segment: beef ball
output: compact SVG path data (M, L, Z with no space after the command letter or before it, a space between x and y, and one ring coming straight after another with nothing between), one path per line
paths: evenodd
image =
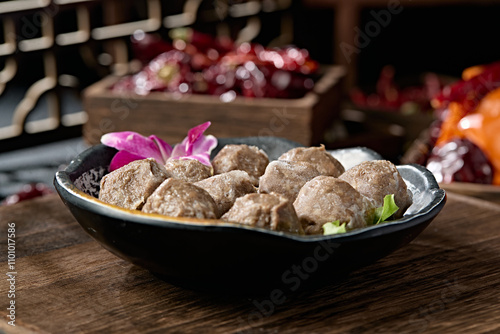
M303 234L302 227L291 202L284 197L277 194L263 194L253 193L238 198L228 212L221 217L224 220L250 226L266 228L271 230L289 232L297 234Z
M287 161L277 160L271 162L267 167L264 175L260 178L259 185L259 192L262 193L273 193L272 192L280 194L287 198L292 204L298 193L304 184L315 177L321 175L314 165L300 161Z
M216 213L217 209L215 201L212 198L205 190L185 181L179 179L169 178L162 183L153 193L148 199L142 210L147 213L156 213L169 216L178 217L188 217L214 219L217 217Z
M194 183L197 186L207 191L212 197L217 205L218 211L218 218L226 212L232 207L236 199L249 193L255 193L256 189L253 184L249 176L245 171L235 170L210 177L198 182Z
M347 170L340 178L349 183L362 194L367 197L373 199L378 207L383 206L384 196L394 194L395 203L399 207L398 211L394 214L394 218L398 218L402 216L406 210L412 203L412 194L407 187L405 182L399 173L395 165L389 161L384 160L365 161Z
M100 186L99 199L105 202L119 206L128 209L141 209L148 198L153 192L168 176L164 167L151 158L138 160L132 162L106 175L101 179Z
M212 162L215 175L234 170L242 170L247 172L251 178L254 185L258 186L259 178L264 172L269 162L267 154L256 146L249 146L244 144L238 145L233 144L224 146L214 158Z
M340 225L346 223L346 229L351 230L368 226L366 222L370 222L374 220L375 206L373 201L362 195L348 183L338 178L327 176L318 176L305 184L301 189L294 203L294 207L306 234L318 234L322 233L322 227L325 223L332 222L339 220Z
M341 175L345 170L343 166L339 161L326 151L323 145L319 147L302 147L294 148L281 155L277 160L296 161L302 161L312 163L320 173L321 175L332 176L337 177Z
M189 182L194 183L202 180L212 176L213 171L212 167L206 165L195 159L168 159L164 166L166 170L169 177L180 179Z

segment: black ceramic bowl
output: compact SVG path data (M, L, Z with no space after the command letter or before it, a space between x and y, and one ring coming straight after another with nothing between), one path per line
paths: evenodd
M242 226L215 220L203 220L187 218L175 218L127 210L101 202L95 197L98 192L98 181L107 172L107 168L116 150L99 144L83 152L64 171L56 172L55 186L61 198L86 232L112 253L148 270L172 283L198 289L211 290L239 289L244 291L263 288L276 288L294 291L306 285L313 286L327 283L341 275L379 259L408 243L424 230L445 204L446 196L429 171L418 165L397 166L413 195L414 202L401 219L339 235L329 236L301 236ZM259 146L267 152L272 160L289 149L300 145L283 139L268 137L264 138L247 138L219 139L219 145L213 154L228 143L245 143ZM381 158L375 152L362 148L331 151L347 168L361 161Z

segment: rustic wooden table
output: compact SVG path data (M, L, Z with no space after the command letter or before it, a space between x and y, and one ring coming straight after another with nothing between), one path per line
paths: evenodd
M214 295L182 289L160 280L147 271L121 260L102 248L83 231L55 194L0 209L1 252L0 265L3 273L15 272L13 280L1 279L0 333L353 333L500 333L500 205L450 193L444 209L425 231L411 243L383 259L321 289L286 296L280 305L269 303L269 296L246 296ZM7 245L15 243L15 263L9 268ZM15 301L15 327L9 325L10 304ZM8 224L15 227L15 237L8 240ZM9 295L9 290L15 290L15 296Z

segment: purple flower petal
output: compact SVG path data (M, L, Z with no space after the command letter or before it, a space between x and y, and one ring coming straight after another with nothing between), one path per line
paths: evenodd
M144 159L144 157L130 153L130 152L122 150L117 153L116 153L111 162L109 167L109 171L111 172L124 166L133 161L138 160Z
M192 154L194 155L202 153L206 153L210 154L213 149L217 146L218 142L216 138L212 135L208 135L200 138L196 141L195 145L193 145L193 149L191 153Z
M181 144L177 144L174 148L172 152L171 158L178 159L196 159L208 166L211 166L210 159L210 154L212 150L216 147L218 142L216 138L211 135L203 136L196 141L192 146L191 153L187 155L185 141L187 141L187 137Z
M203 135L204 132L210 127L211 123L212 122L206 122L194 127L188 131L188 136L189 142L193 143L194 142Z
M186 145L182 143L178 144L176 144L173 149L171 156L172 159L178 159L186 156L186 151L185 149Z
M119 168L135 160L150 158L154 158L159 164L165 164L169 158L180 159L196 159L206 165L211 166L210 161L210 153L217 145L217 140L213 135L204 136L203 133L212 123L206 122L195 127L189 130L187 135L182 142L178 144L173 148L167 143L157 136L153 135L145 137L135 132L128 131L109 133L102 136L101 141L103 144L119 150L112 160L110 167L111 171Z
M218 142L216 138L211 135L207 135L209 136L204 136L198 139L193 147L191 154L193 156L201 162L206 165L211 166L210 159L210 154L213 149L217 146Z
M180 144L175 145L170 158L179 159L196 159L206 165L211 166L210 159L210 153L217 145L217 140L213 135L204 136L203 133L211 124L209 121L193 128L188 131L188 134Z
M203 136L204 131L211 125L211 122L206 122L204 123L199 125L189 130L188 133L187 137L183 140L183 144L185 144L186 145L185 150L186 155L191 155L193 149L196 142L199 138Z
M163 164L165 164L168 159L171 155L173 150L171 146L160 138L155 135L152 135L148 138L150 139L156 144L163 158Z
M212 166L210 160L210 154L201 154L199 155L192 155L179 158L182 159L195 159L199 161L203 164L211 167Z
M101 138L101 142L105 145L115 148L121 151L123 150L142 158L154 158L159 163L165 164L164 159L160 150L156 143L151 139L143 136L135 132L126 131L124 132L116 132L104 134Z

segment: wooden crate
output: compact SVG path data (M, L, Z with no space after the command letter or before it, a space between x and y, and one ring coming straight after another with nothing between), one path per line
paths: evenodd
M119 77L108 77L87 88L84 92L84 107L88 114L88 120L83 129L84 138L91 145L97 144L104 133L119 131L134 131L146 135L155 134L171 144L179 143L186 135L189 128L210 120L213 124L206 132L218 137L271 136L284 137L306 145L316 145L322 143L324 132L339 114L342 86L341 82L346 70L340 66L327 66L322 69L322 74L316 83L313 90L300 99L284 99L236 97L232 102L224 103L217 96L199 95L178 95L170 93L154 92L146 96L131 94L117 94L110 91L109 87L117 81Z

